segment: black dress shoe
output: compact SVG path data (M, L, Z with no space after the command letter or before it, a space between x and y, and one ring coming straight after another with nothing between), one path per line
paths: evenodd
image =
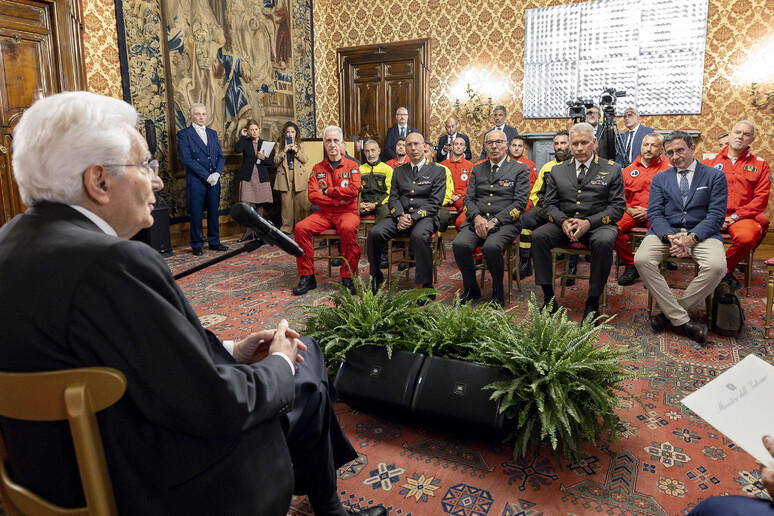
M554 299L553 303L550 305L550 309L549 310L549 305L548 303L544 303L541 307L541 311L544 311L548 310L550 314L554 314L559 310L560 306L556 300Z
M376 506L357 511L350 509L346 509L347 514L350 516L388 516L389 514L386 508L382 506Z
M388 259L386 255L382 255L380 259L380 269L384 269L388 268Z
M240 243L251 240L256 236L252 230L248 229L249 230L246 230L242 237L240 237L236 242Z
M637 269L633 267L629 268L626 268L623 274L618 278L618 284L622 286L627 286L632 285L639 276Z
M727 273L721 281L727 283L732 290L738 290L742 287L742 283L732 274L734 273Z
M418 299L417 304L420 306L424 306L427 302L436 300L436 294L429 294ZM422 285L422 289L433 289L434 287L432 283L426 283Z
M209 250L216 251L227 251L229 248L226 246L222 244L219 244L214 246L210 245L209 248Z
M203 254L203 250L200 246L199 248L193 248L193 255L196 256L200 256Z
M342 285L347 288L352 295L356 295L357 292L353 281L352 278L342 278Z
M707 333L708 329L706 325L697 321L691 320L681 326L686 336L692 340L700 344L704 344L706 341Z
M401 272L406 270L408 268L413 267L416 265L413 263L401 262L398 266L398 271L400 271Z
M339 267L342 265L343 261L344 260L340 257L337 257L332 259L331 264L334 267Z
M525 279L533 274L531 263L531 258L521 258L519 266L519 279Z
M294 288L292 290L293 295L302 295L306 294L310 290L317 288L316 278L314 274L310 275L301 276L298 285Z
M380 286L384 281L384 277L381 273L377 276L372 276L370 279L370 284L372 292L375 296Z
M504 295L503 286L493 288L492 293L491 303L498 308L502 309L505 304L504 299Z
M654 332L659 333L664 331L671 325L671 321L662 313L657 314L659 315L651 316L649 320L650 325Z
M465 290L460 298L460 303L465 304L480 298L481 294L479 286L474 282L473 286Z
M576 275L577 273L578 259L578 255L571 255L568 259L568 268L567 273L570 275ZM576 281L575 278L567 278L565 285L568 286L574 286Z
M599 313L599 308L598 303L591 303L587 301L584 308L583 321L586 321L589 316L595 318Z

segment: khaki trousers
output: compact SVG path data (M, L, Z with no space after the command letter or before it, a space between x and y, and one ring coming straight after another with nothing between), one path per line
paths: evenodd
M690 320L687 310L699 303L712 293L725 274L726 270L726 261L723 243L715 238L709 238L691 247L691 256L699 265L698 273L685 290L679 300L675 298L666 280L659 270L659 265L662 260L669 255L669 245L660 240L657 236L652 234L645 237L634 257L634 264L649 291L664 314L674 326L681 326Z

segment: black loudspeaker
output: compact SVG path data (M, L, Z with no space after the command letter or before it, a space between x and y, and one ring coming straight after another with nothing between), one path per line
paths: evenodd
M365 346L353 349L347 353L346 361L342 362L334 382L335 387L339 394L340 399L355 409L370 412L377 412L400 416L408 415L418 375L425 358L424 355L406 351L394 350L390 359L385 348L376 346Z
M474 432L480 436L482 430L490 433L493 437L500 438L504 433L505 416L499 413L499 403L488 400L493 390L481 390L488 384L509 379L511 375L507 370L459 360L434 357L427 357L422 367L412 403L412 413L421 421L437 427L442 422L444 429L466 433Z
M171 243L168 208L159 198L152 212L154 223L150 228L143 229L135 235L132 239L144 242L158 251L164 256L168 256L173 254Z

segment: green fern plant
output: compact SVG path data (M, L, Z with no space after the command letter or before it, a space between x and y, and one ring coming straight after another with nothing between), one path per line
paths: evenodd
M513 429L506 439L517 457L547 444L555 453L571 460L579 460L581 440L584 436L595 443L604 436L614 440L618 419L614 411L619 395L630 397L621 386L621 382L635 375L623 368L622 361L634 358L629 351L608 344L597 346L599 333L605 326L596 327L590 319L579 325L567 316L563 308L552 315L548 310L540 311L533 295L528 304L528 314L522 327L503 327L501 339L490 339L482 343L479 353L479 362L507 368L513 375L513 380L493 383L485 387L494 391L490 399L500 400L501 410L513 423Z
M431 289L411 290L398 291L395 287L400 277L396 277L389 289L385 282L375 294L367 283L359 277L355 282L356 292L355 296L341 285L331 297L333 305L319 305L303 307L307 317L302 333L317 340L321 347L328 363L335 364L344 359L347 352L354 348L369 345L385 347L390 358L394 349L399 349L420 352L422 328L432 303L420 308L417 303L419 299L435 292Z

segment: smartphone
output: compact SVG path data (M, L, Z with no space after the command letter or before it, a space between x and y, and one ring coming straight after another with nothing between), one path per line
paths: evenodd
M286 145L290 145L294 142L293 141L292 137L288 136L286 138Z

